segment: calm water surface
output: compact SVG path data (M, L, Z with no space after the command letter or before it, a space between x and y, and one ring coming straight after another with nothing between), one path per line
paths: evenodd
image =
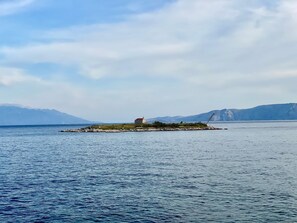
M147 222L297 222L297 122L274 122L272 123L249 123L217 124L216 126L229 127L228 131L165 132L108 134L104 133L95 134L89 133L59 133L64 127L0 127L0 222Z

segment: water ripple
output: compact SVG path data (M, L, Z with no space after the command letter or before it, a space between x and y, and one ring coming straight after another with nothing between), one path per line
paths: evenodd
M242 123L228 126L229 131L193 132L182 132L103 134L62 134L58 131L64 127L0 128L1 145L0 154L0 222L44 222L129 222L133 223L174 222L297 222L297 174L297 149L297 123L281 123L281 127L270 128L271 124L267 123L249 125Z

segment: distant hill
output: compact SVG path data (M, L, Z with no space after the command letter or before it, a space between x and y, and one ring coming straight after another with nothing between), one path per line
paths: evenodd
M281 104L263 105L252 108L246 109L230 109L214 110L209 112L196 115L188 116L181 116L169 117L171 116L154 118L147 120L150 122L159 121L168 123L169 122L195 122L206 121L210 118L213 113L214 115L211 121L249 121L272 120L297 120L297 103L290 103L288 104Z
M0 105L0 126L11 125L34 125L69 124L86 124L91 122L86 120L64 113L60 112L56 110L44 109L35 109L27 108L19 106L11 105Z

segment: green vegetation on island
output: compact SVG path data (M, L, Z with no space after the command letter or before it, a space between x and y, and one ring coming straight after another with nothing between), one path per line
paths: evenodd
M220 130L219 128L215 128L204 123L199 122L197 123L182 123L184 122L176 123L164 123L157 121L156 122L149 124L151 123L133 124L135 123L112 124L104 124L94 125L87 127L79 129L71 130L66 130L63 132L140 132L161 131L185 131L206 130Z
M182 123L184 122L178 123L165 123L157 121L151 124L147 123L143 124L125 123L123 124L97 125L93 125L89 127L84 128L87 129L93 129L112 130L130 130L138 128L139 129L145 129L154 128L158 129L167 128L178 128L182 129L187 128L206 128L207 126L206 124L202 123Z

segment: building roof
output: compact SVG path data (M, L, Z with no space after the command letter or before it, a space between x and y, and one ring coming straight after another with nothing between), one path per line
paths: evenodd
M135 121L137 120L141 121L139 120L144 120L144 116L143 118L139 118L135 119Z

